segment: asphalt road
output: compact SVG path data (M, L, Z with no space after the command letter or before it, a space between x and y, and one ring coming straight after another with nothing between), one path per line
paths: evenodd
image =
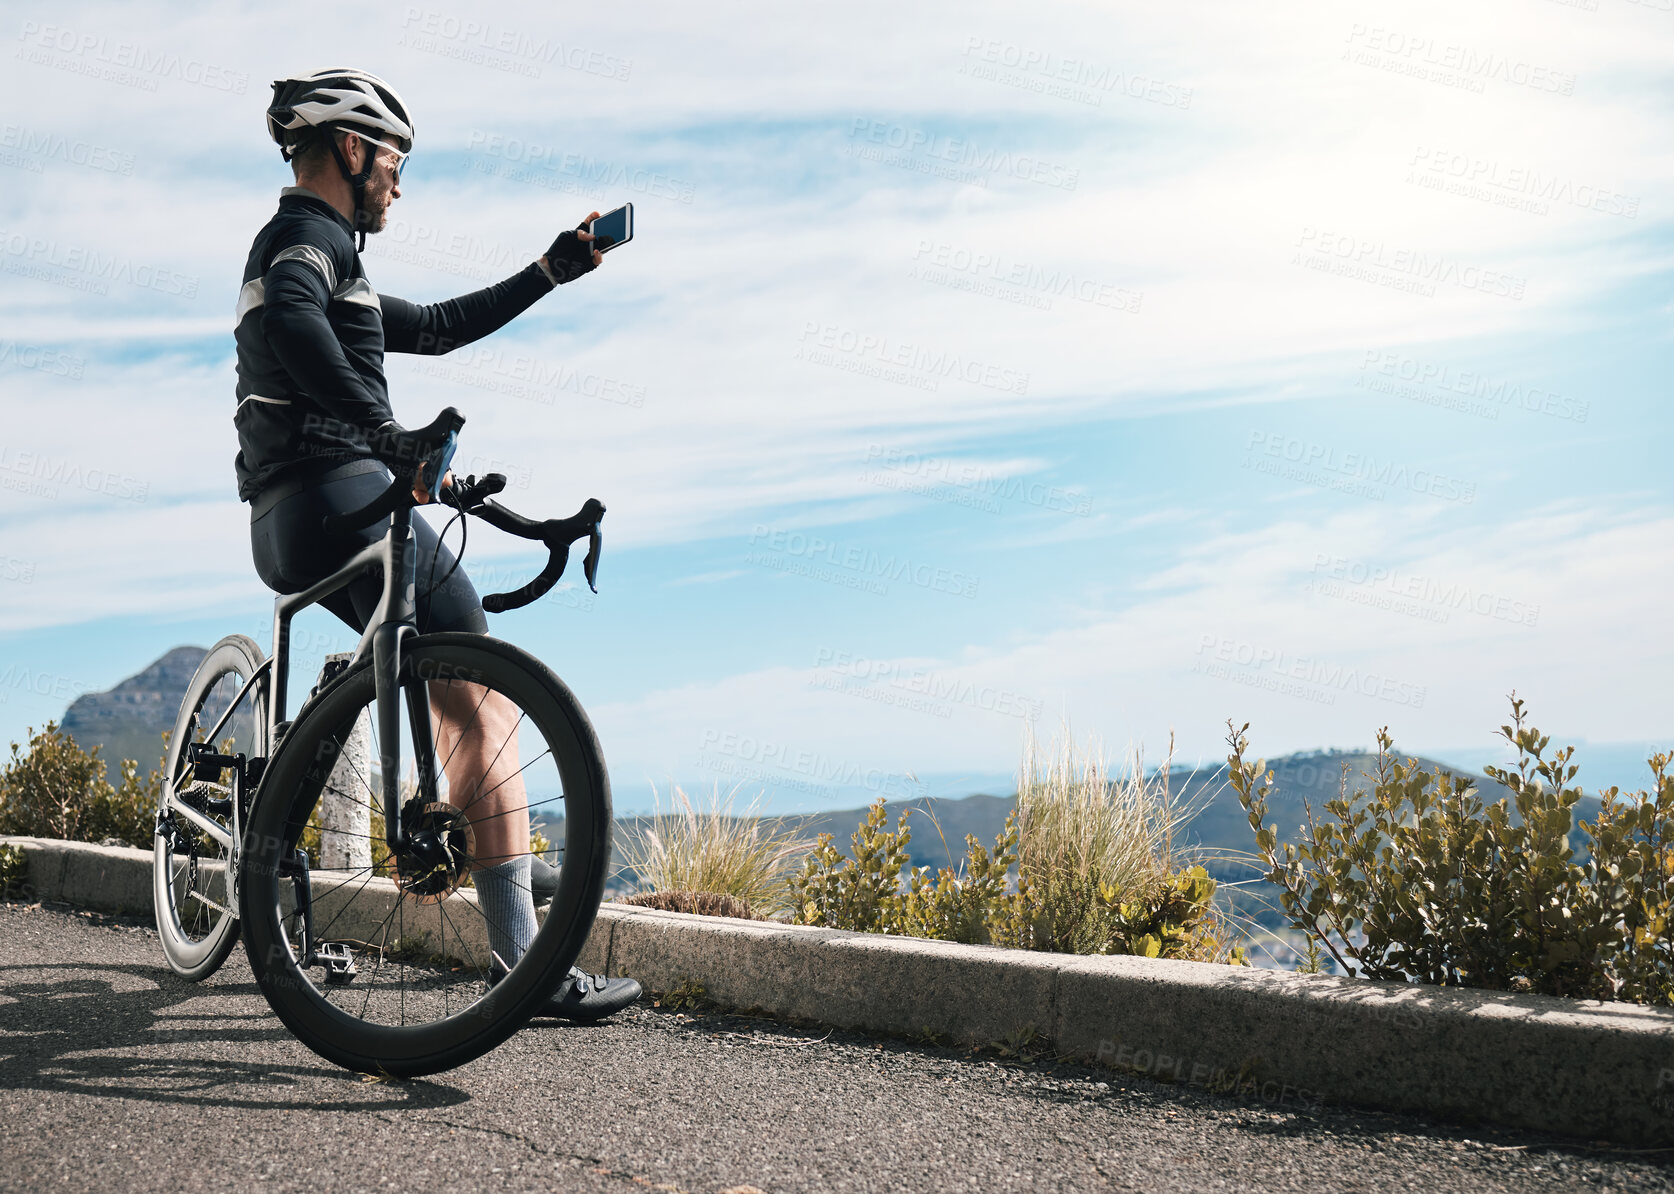
M294 1041L267 1009L238 950L221 974L196 987L171 976L150 928L67 911L0 904L0 1190L532 1190L629 1191L1208 1190L1325 1191L1674 1190L1674 1152L1643 1153L1347 1110L1243 1101L1095 1070L728 1016L678 1014L645 1001L601 1026L531 1026L485 1059L427 1081L377 1083L328 1065Z

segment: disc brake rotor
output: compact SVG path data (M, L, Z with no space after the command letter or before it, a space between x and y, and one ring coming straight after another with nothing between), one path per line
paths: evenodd
M404 854L397 859L395 880L405 895L420 903L437 903L462 886L469 873L469 866L474 853L474 835L470 821L463 812L448 803L432 802L417 806L409 805L403 814L410 834L433 834L440 847L437 857L422 860L412 854Z

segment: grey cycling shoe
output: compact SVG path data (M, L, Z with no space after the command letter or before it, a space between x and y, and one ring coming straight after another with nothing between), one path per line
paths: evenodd
M589 1023L603 1019L633 1004L642 994L641 985L633 978L622 977L613 979L600 975L589 975L572 966L568 977L550 1001L534 1015L566 1019L580 1023Z
M539 856L530 855L530 888L535 906L540 907L549 903L556 893L560 871Z
M642 995L642 987L636 980L624 977L612 979L601 975L589 975L573 966L556 993L533 1014L538 1017L560 1018L579 1023L591 1023L605 1018L631 1005ZM498 982L505 974L496 957L488 980L491 986Z

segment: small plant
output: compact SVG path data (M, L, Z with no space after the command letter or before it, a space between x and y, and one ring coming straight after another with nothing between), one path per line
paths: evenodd
M703 985L692 979L686 979L669 991L658 995L654 1002L654 1006L667 1008L671 1012L681 1012L693 1009L701 1009L709 1005L706 989Z
M852 858L846 857L834 845L831 833L822 833L790 884L794 923L867 932L902 933L905 902L900 887L900 872L911 863L906 847L911 836L906 824L910 810L901 812L895 831L888 830L885 801L881 798L873 804L851 839L854 851Z
M1031 1060L1046 1050L1046 1043L1035 1025L1031 1023L1009 1032L1004 1039L992 1043L991 1048L1003 1058L1025 1060Z
M627 833L623 848L626 867L636 874L645 892L726 895L741 901L757 914L770 915L789 906L790 882L797 859L809 845L796 826L769 820L760 815L759 796L740 814L733 811L736 788L722 800L717 785L706 809L697 809L681 787L673 787L672 808L666 813L659 807L637 833Z
M0 898L8 898L15 892L20 892L25 887L28 870L28 861L24 850L18 846L7 844L0 844Z
M1582 790L1569 784L1579 772L1568 746L1545 758L1549 739L1525 723L1524 704L1512 693L1513 722L1500 732L1519 751L1516 769L1486 768L1487 775L1511 789L1511 798L1486 805L1468 777L1424 773L1413 760L1398 762L1386 727L1378 732L1378 758L1371 792L1349 796L1346 780L1318 818L1310 806L1300 843L1281 843L1266 819L1272 773L1245 760L1248 742L1229 722L1230 772L1285 914L1347 973L1371 978L1663 1004L1674 1002L1674 946L1667 931L1674 908L1674 782L1667 753L1652 756L1653 790L1624 796L1614 787L1603 793L1596 821L1578 823L1590 849L1581 863L1570 841Z
M130 846L149 847L153 840L155 812L162 781L160 767L143 776L134 760L122 760L119 766L120 786L111 786L97 747L85 752L52 721L39 733L30 730L27 751L13 741L10 761L0 772L0 833L93 842L116 841Z

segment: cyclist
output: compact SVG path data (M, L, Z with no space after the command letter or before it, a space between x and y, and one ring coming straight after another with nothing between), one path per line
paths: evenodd
M542 257L502 282L442 303L420 305L374 291L361 264L366 235L383 229L413 143L413 123L406 104L388 83L364 71L343 69L278 80L266 115L268 131L293 169L296 185L282 189L277 213L254 238L236 309L238 454L235 462L240 498L251 503L252 552L259 577L277 593L296 592L327 576L386 531L383 525L331 537L321 528L324 517L362 507L391 483L383 459L416 459L422 451L394 418L382 365L385 351L435 355L471 343L497 330L548 292L597 268L601 259L584 227L561 233ZM495 956L508 967L526 950L537 929L531 883L550 896L555 877L546 863L532 880L527 797L494 748L515 736L518 710L498 695L486 704L446 698L433 686L438 751L445 759L451 799L460 804L466 791L487 793L485 799L462 803L472 821L480 860L472 875ZM417 599L418 630L488 633L478 594L428 524L416 517L412 524L421 575L452 577ZM573 970L544 1013L574 1020L597 1020L637 1000L641 987L633 979L608 979ZM383 582L366 575L321 602L345 623L362 631L377 608ZM435 478L414 477L414 500L429 502Z

